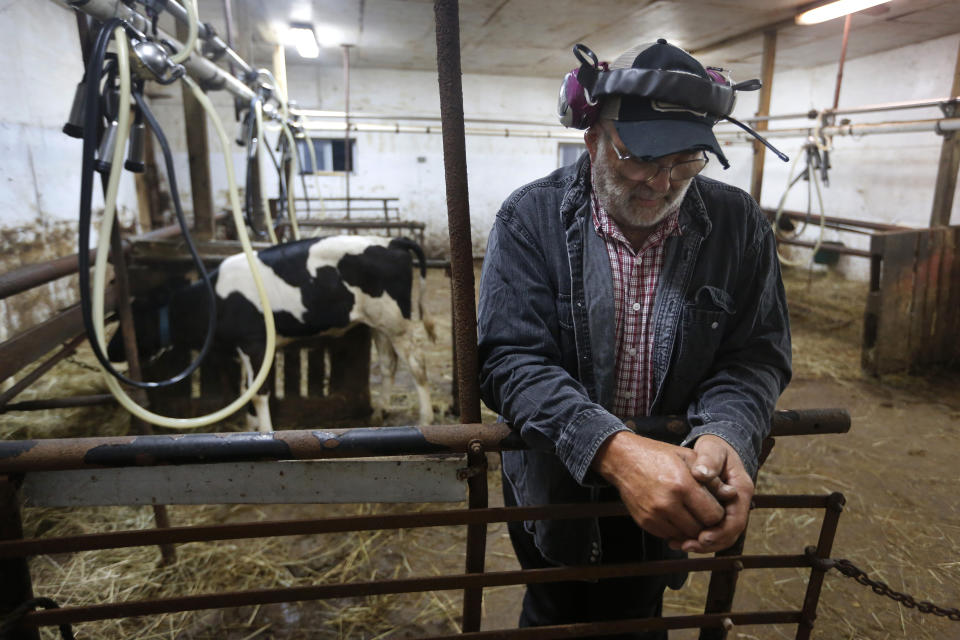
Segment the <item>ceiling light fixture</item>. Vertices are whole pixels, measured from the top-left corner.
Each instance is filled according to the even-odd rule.
[[[838,0],[810,10],[797,15],[795,19],[796,24],[805,25],[809,25],[816,24],[840,17],[891,1],[889,0]]]
[[[319,56],[320,48],[313,25],[309,23],[299,22],[292,22],[287,35],[287,43],[295,47],[299,55],[304,58],[316,58]]]

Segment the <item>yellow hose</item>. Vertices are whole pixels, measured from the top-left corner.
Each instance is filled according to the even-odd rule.
[[[182,49],[174,54],[170,57],[171,61],[177,64],[181,63],[189,57],[193,51],[195,47],[198,34],[198,25],[199,21],[198,12],[198,8],[196,4],[196,0],[182,0],[188,16],[188,35],[187,40]]]
[[[205,426],[227,418],[248,403],[266,380],[275,355],[276,338],[273,314],[257,265],[257,260],[245,231],[245,225],[240,205],[229,141],[220,119],[209,99],[189,76],[184,79],[213,122],[223,150],[229,187],[228,191],[235,224],[261,301],[266,333],[266,347],[263,361],[253,381],[243,394],[227,406],[214,413],[194,418],[172,418],[151,412],[140,406],[129,397],[116,379],[104,370],[106,384],[121,405],[138,418],[159,426],[177,429],[190,429]],[[116,199],[130,119],[129,108],[131,94],[128,51],[125,31],[119,26],[115,32],[118,67],[120,79],[120,111],[118,119],[118,138],[114,150],[100,229],[99,241],[110,237],[116,209]],[[106,351],[104,320],[104,309],[107,251],[103,250],[97,252],[94,271],[93,294],[93,322],[97,340],[102,350]]]

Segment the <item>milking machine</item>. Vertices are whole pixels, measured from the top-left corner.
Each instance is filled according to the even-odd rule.
[[[772,224],[775,234],[779,237],[797,238],[805,232],[812,218],[813,193],[815,192],[819,210],[819,228],[809,261],[794,260],[783,255],[778,248],[777,255],[781,263],[789,266],[800,267],[813,264],[814,259],[823,244],[826,225],[826,217],[821,186],[828,186],[829,154],[829,146],[824,135],[810,135],[802,147],[801,152],[795,155],[788,177],[787,186],[780,198]],[[789,191],[802,180],[807,182],[807,211],[802,226],[798,228],[782,216]],[[804,160],[803,167],[798,173],[797,169],[801,158]]]
[[[100,29],[83,78],[78,87],[65,133],[83,138],[79,236],[79,268],[82,317],[92,349],[105,375],[106,384],[122,406],[141,419],[159,426],[180,429],[201,427],[226,418],[249,402],[267,378],[276,347],[274,319],[241,212],[229,141],[220,118],[206,94],[185,72],[181,63],[194,53],[199,28],[195,0],[186,0],[186,11],[190,24],[188,42],[176,52],[169,43],[147,35],[119,17],[107,20]],[[143,86],[146,79],[168,85],[179,80],[186,83],[213,123],[223,151],[232,213],[260,300],[266,331],[266,353],[259,370],[245,391],[229,405],[211,414],[195,418],[171,418],[148,411],[134,402],[120,385],[119,381],[139,388],[154,389],[175,384],[190,376],[210,350],[216,325],[216,297],[208,274],[191,238],[179,199],[171,151],[163,131],[143,97]],[[104,307],[109,240],[114,226],[117,195],[122,167],[135,172],[143,167],[143,137],[147,125],[154,134],[162,150],[176,215],[189,251],[208,295],[208,322],[206,339],[199,355],[188,367],[168,380],[151,382],[132,380],[115,370],[104,354],[106,345]],[[92,288],[90,283],[89,246],[94,173],[98,171],[104,184],[104,209],[101,221]],[[115,44],[115,53],[106,52],[112,39]],[[124,148],[128,142],[127,161],[123,162]],[[131,128],[131,97],[135,113]],[[109,122],[104,129],[103,117]]]

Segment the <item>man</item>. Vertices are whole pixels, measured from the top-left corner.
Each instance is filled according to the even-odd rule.
[[[684,107],[686,96],[657,101],[639,92],[605,96],[597,119],[584,134],[588,152],[575,163],[515,191],[502,205],[490,234],[480,287],[479,327],[482,395],[485,402],[520,432],[530,449],[503,454],[504,499],[508,506],[622,500],[632,517],[511,523],[508,530],[523,568],[632,562],[721,550],[733,544],[746,525],[761,442],[766,435],[775,403],[790,377],[790,346],[787,310],[771,231],[756,203],[740,189],[700,176],[709,152],[728,165],[711,130],[719,116]],[[680,587],[684,575],[528,585],[520,626],[536,626],[660,615],[664,586]],[[609,69],[664,69],[710,82],[711,76],[698,61],[662,40],[622,54]],[[684,442],[663,442],[630,430],[632,416],[684,414],[693,428]],[[664,638],[666,634],[648,633],[629,637]]]

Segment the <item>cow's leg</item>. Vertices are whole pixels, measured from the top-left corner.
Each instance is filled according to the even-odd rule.
[[[249,428],[255,428],[261,432],[266,433],[273,432],[272,424],[269,407],[269,384],[265,382],[259,391],[252,397],[251,402],[255,412],[254,417],[247,413],[247,423]],[[247,389],[253,385],[255,374],[253,363],[253,357],[257,357],[255,352],[252,358],[239,347],[237,349],[246,374]],[[262,362],[262,353],[257,361]]]
[[[371,331],[378,355],[381,377],[381,398],[378,409],[382,418],[388,409],[390,404],[392,390],[397,368],[397,355],[388,336],[380,330],[372,329]]]
[[[404,332],[390,336],[391,342],[396,353],[406,362],[410,369],[416,385],[419,402],[419,423],[425,425],[433,422],[433,409],[427,381],[426,364],[422,354],[420,354],[413,339],[412,326],[408,323]]]

